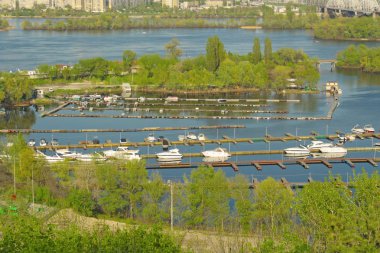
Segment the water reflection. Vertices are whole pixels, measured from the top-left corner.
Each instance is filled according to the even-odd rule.
[[[212,163],[215,162],[224,162],[228,160],[228,157],[206,157],[201,160],[204,162]]]
[[[33,109],[29,107],[22,107],[24,108],[20,108],[10,109],[6,110],[5,114],[0,116],[0,128],[3,129],[25,129],[30,128],[35,124],[36,120],[36,118],[35,113]]]

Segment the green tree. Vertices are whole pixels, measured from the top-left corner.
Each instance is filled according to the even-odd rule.
[[[249,185],[249,180],[244,176],[239,174],[234,177],[231,183],[231,196],[234,201],[235,206],[237,213],[237,218],[240,225],[241,230],[245,232],[249,232],[252,228],[253,214],[253,197],[250,190],[247,186]]]
[[[206,66],[209,71],[213,72],[217,71],[220,65],[223,61],[225,58],[225,52],[223,43],[222,43],[218,37],[219,36],[212,36],[214,37],[209,37],[207,42],[206,49]]]
[[[189,209],[183,214],[187,219],[189,225],[197,227],[214,227],[224,230],[224,224],[228,218],[229,210],[229,195],[227,178],[221,170],[215,172],[212,167],[202,166],[192,172],[189,179],[185,178],[185,182],[187,190],[187,195],[189,203]]]
[[[282,231],[282,229],[288,225],[290,221],[291,215],[291,206],[293,199],[293,194],[291,190],[287,188],[279,182],[276,182],[273,178],[269,177],[258,184],[254,192],[254,216],[258,223],[266,228],[269,232],[273,239],[275,235]]]
[[[122,56],[123,61],[123,65],[125,70],[129,72],[131,72],[131,69],[136,59],[136,53],[133,51],[129,50],[125,50],[123,53],[123,58]]]
[[[254,40],[252,55],[251,63],[252,62],[254,64],[258,64],[261,60],[261,54],[260,43],[260,39],[256,37]]]
[[[147,182],[144,186],[144,189],[142,199],[142,215],[145,220],[154,222],[155,223],[159,223],[164,221],[168,219],[168,208],[167,198],[165,198],[168,194],[168,187],[164,185],[161,176],[157,173],[152,174],[152,180]]]
[[[166,53],[169,58],[176,59],[176,60],[182,55],[182,51],[179,47],[180,43],[178,39],[176,38],[172,38],[165,46]]]
[[[87,216],[92,216],[95,208],[95,202],[92,197],[91,192],[85,190],[79,189],[72,189],[69,193],[66,200],[69,206],[80,213]]]
[[[270,38],[267,37],[265,40],[264,57],[265,63],[268,64],[271,62],[272,56],[272,43],[270,39]]]

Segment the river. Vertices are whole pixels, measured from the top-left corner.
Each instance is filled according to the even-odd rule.
[[[23,19],[13,19],[9,22],[17,28],[0,34],[0,70],[32,69],[41,64],[73,64],[79,59],[98,56],[110,59],[120,59],[123,51],[128,49],[136,51],[138,55],[150,53],[164,54],[164,45],[173,37],[178,38],[185,58],[203,53],[208,36],[218,35],[229,52],[245,54],[251,50],[254,37],[259,37],[263,43],[266,37],[271,38],[274,50],[284,47],[290,47],[303,50],[307,54],[324,59],[334,59],[337,52],[353,42],[316,41],[308,31],[301,31],[222,29],[170,29],[99,32],[67,32],[23,31],[19,28]],[[340,71],[330,72],[329,64],[321,65],[321,85],[330,80],[338,81],[343,91],[340,103],[331,121],[276,121],[197,119],[178,120],[162,119],[157,120],[143,119],[115,119],[41,118],[37,115],[30,121],[30,114],[27,121],[32,128],[41,129],[86,128],[136,128],[154,126],[186,126],[228,124],[244,124],[248,128],[236,130],[236,137],[262,137],[266,131],[273,136],[280,136],[287,132],[300,135],[308,135],[312,130],[322,133],[334,133],[337,129],[348,133],[354,125],[372,123],[378,131],[380,127],[380,98],[380,76]],[[290,181],[305,181],[309,174],[316,179],[324,179],[330,171],[322,165],[312,165],[308,171],[299,166],[289,166],[285,171],[275,167],[265,167],[260,173],[252,167],[242,167],[239,172],[261,179],[270,175],[277,179],[284,176]],[[296,104],[285,104],[271,105],[277,109],[288,109],[291,115],[325,116],[332,100],[323,94],[318,95],[284,95],[283,98],[299,99],[303,102]],[[299,145],[295,142],[287,143],[264,143],[225,145],[230,151],[270,149],[279,149]],[[63,143],[75,143],[86,138],[83,134],[55,134],[53,138],[57,138]],[[161,172],[165,178],[179,180],[184,173],[189,174],[188,170],[170,170]],[[331,171],[344,177],[352,175],[352,170],[346,165],[335,165]],[[141,141],[148,133],[124,134],[130,141]],[[371,146],[373,140],[363,140],[346,144],[352,147]],[[108,139],[118,141],[120,137],[118,133],[111,134],[98,134],[102,142]],[[193,152],[200,152],[203,148],[197,146],[179,147],[182,153]],[[283,158],[280,156],[268,155],[256,157],[232,157],[231,160],[242,159],[250,159]],[[174,139],[184,132],[163,132],[154,134]],[[377,154],[373,153],[351,153],[348,157],[371,157]],[[370,165],[365,164],[356,166],[357,172],[364,168],[371,171],[377,170]],[[141,153],[156,153],[161,149],[155,148],[141,148]],[[204,131],[208,138],[215,138],[217,134],[215,130]],[[233,130],[219,130],[218,136],[225,134],[233,137]],[[36,139],[43,137],[49,139],[53,136],[36,134],[31,136]],[[223,169],[229,177],[235,174],[230,168]],[[370,46],[380,46],[380,42],[365,42]],[[185,162],[200,160],[185,158]],[[207,149],[217,147],[211,144]],[[21,120],[18,127],[23,127]],[[95,136],[89,134],[88,139]]]

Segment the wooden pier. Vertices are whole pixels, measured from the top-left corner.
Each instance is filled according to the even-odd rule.
[[[239,171],[239,167],[252,167],[261,172],[263,166],[277,166],[282,169],[286,169],[286,166],[300,165],[306,169],[308,169],[309,165],[320,164],[324,165],[329,169],[333,168],[333,164],[347,164],[351,167],[359,163],[367,163],[377,168],[380,158],[330,158],[328,159],[309,159],[279,160],[256,160],[248,161],[226,162],[217,162],[213,163],[205,162],[183,163],[173,164],[147,164],[145,168],[149,170],[156,169],[189,169],[198,168],[199,166],[220,167],[228,167],[232,168],[235,172]]]
[[[67,102],[66,102],[47,112],[41,114],[41,117],[49,116],[49,115],[59,111],[66,107],[67,106],[71,104],[71,101]]]

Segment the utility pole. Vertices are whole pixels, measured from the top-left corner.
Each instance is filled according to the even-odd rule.
[[[173,219],[173,182],[170,180],[168,180],[168,182],[170,185],[170,202],[171,200],[170,207],[170,221],[171,231],[173,231],[173,222],[174,224]]]

